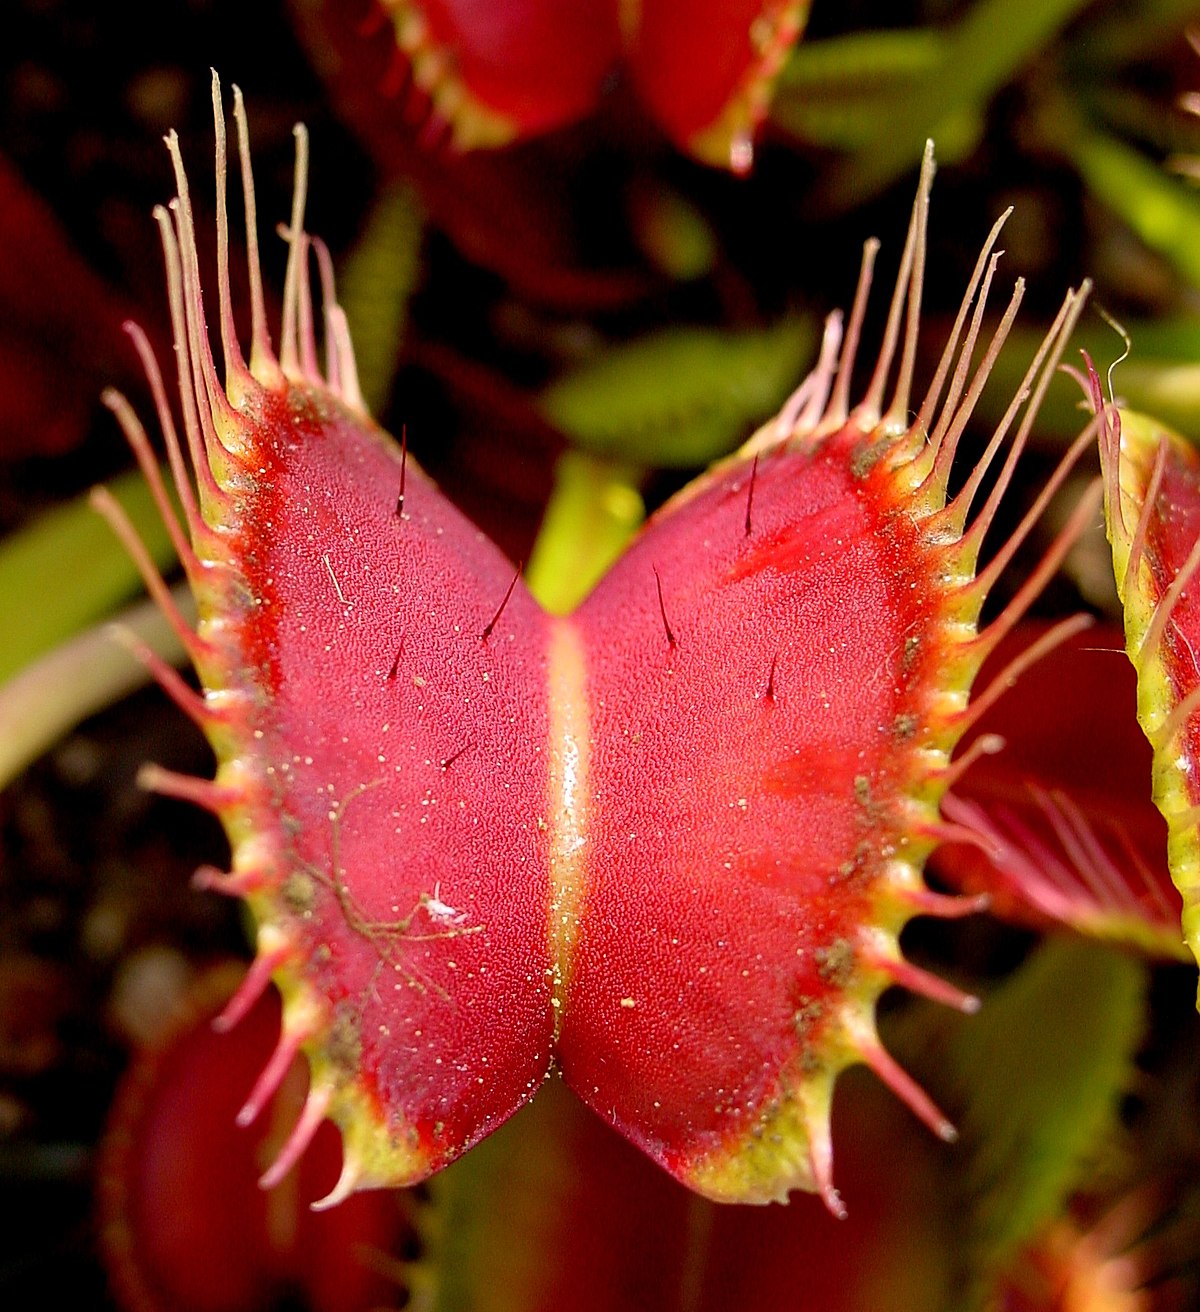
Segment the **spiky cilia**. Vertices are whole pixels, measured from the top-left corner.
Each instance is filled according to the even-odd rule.
[[[184,422],[181,442],[152,356],[139,336],[186,521],[175,523],[144,432],[123,399],[109,398],[161,499],[198,603],[199,623],[189,629],[119,513],[100,498],[183,637],[205,687],[202,699],[150,656],[161,682],[207,731],[219,758],[215,782],[151,772],[150,784],[209,806],[224,819],[234,855],[229,873],[202,872],[205,885],[245,898],[257,924],[257,961],[225,1019],[232,1024],[273,977],[285,998],[281,1042],[243,1110],[252,1119],[300,1047],[313,1067],[308,1104],[267,1181],[278,1180],[327,1114],[344,1132],[344,1172],[328,1202],[360,1187],[414,1182],[451,1160],[530,1099],[554,1067],[586,1103],[685,1183],[718,1200],[763,1201],[814,1188],[836,1212],[828,1113],[836,1075],[848,1064],[865,1061],[941,1136],[952,1127],[879,1043],[873,1016],[879,993],[895,982],[969,1011],[975,1001],[902,959],[897,936],[912,914],[964,915],[980,903],[931,893],[919,874],[925,855],[954,828],[938,817],[939,798],[969,760],[950,755],[981,709],[967,695],[979,663],[1016,622],[1097,504],[1093,494],[1012,602],[980,632],[983,599],[1090,437],[1083,436],[1012,537],[976,575],[978,553],[1083,299],[1071,293],[983,456],[951,501],[945,491],[958,440],[1016,314],[1021,285],[976,363],[999,223],[985,244],[929,393],[909,420],[933,155],[927,154],[878,363],[862,400],[851,409],[849,392],[877,244],[870,243],[847,331],[831,316],[818,367],[776,419],[662,510],[584,604],[571,615],[547,615],[508,564],[364,414],[325,248],[304,233],[305,136],[299,142],[280,355],[272,353],[264,312],[244,111],[235,91],[252,291],[251,360],[243,360],[229,308],[224,123],[215,79],[222,377],[209,353],[185,175],[172,137],[179,198],[159,216],[169,274]],[[327,358],[320,369],[308,269],[314,251],[322,274]],[[1017,431],[982,507],[971,507],[1013,424]]]

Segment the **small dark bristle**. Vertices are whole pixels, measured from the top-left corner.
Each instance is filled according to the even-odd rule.
[[[771,662],[767,684],[763,694],[766,701],[773,703],[775,699],[775,680],[778,657],[778,649],[773,656]]]
[[[406,471],[407,459],[407,426],[403,423],[401,438],[401,465],[400,486],[397,498],[395,512],[397,518],[403,518],[405,499]]]
[[[754,457],[751,470],[744,525],[744,533],[746,537],[750,537],[752,530],[752,509],[759,459],[758,453]]]
[[[442,771],[446,771],[461,757],[475,745],[472,741],[468,741],[449,756],[443,759],[439,764]]]
[[[669,647],[674,650],[678,645],[675,635],[670,625],[667,617],[661,579],[657,567],[653,567],[661,616]]]
[[[512,595],[514,589],[523,569],[523,562],[519,562],[516,571],[496,612],[480,634],[480,640],[486,642],[492,633],[503,613]]]
[[[402,635],[397,650],[394,660],[387,674],[386,679],[392,682],[397,676],[400,662],[404,653],[405,635]]]

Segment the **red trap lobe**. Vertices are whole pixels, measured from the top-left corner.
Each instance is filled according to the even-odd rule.
[[[175,617],[205,685],[202,702],[159,664],[153,672],[211,736],[220,762],[215,783],[156,775],[151,781],[219,811],[234,849],[231,871],[202,882],[246,898],[257,924],[258,961],[226,1016],[233,1023],[273,976],[284,996],[283,1036],[242,1113],[251,1120],[300,1048],[313,1068],[309,1102],[266,1182],[282,1176],[327,1114],[343,1129],[344,1171],[328,1202],[358,1187],[414,1182],[451,1160],[530,1099],[555,1062],[579,1097],[685,1183],[722,1201],[768,1201],[798,1187],[818,1190],[835,1212],[828,1110],[838,1072],[864,1061],[943,1138],[953,1129],[880,1045],[873,1019],[878,994],[895,982],[968,1010],[974,1001],[901,960],[897,934],[913,913],[962,914],[977,904],[933,895],[919,877],[924,857],[950,831],[936,807],[961,766],[949,756],[976,716],[967,694],[978,665],[1016,621],[1097,503],[1087,498],[1056,548],[998,620],[975,631],[986,591],[1070,466],[1066,462],[1029,516],[978,578],[974,561],[1082,300],[1071,294],[980,464],[948,505],[945,490],[956,443],[1015,313],[1019,290],[990,342],[979,344],[998,224],[980,259],[932,387],[909,425],[932,156],[927,157],[879,361],[864,398],[852,409],[848,395],[876,247],[871,244],[847,329],[831,317],[818,367],[777,419],[663,510],[575,615],[548,617],[507,562],[361,410],[348,337],[323,248],[302,231],[306,157],[301,133],[280,355],[269,344],[258,273],[252,182],[241,97],[235,97],[255,305],[250,363],[243,362],[228,306],[223,123],[216,83],[223,382],[209,354],[184,174],[173,143],[180,199],[160,216],[172,295],[184,420],[181,441],[143,345],[187,525],[175,531],[201,616],[194,633]],[[326,360],[320,369],[308,271],[315,250],[324,286]],[[152,482],[158,477],[148,441],[125,403],[110,398]],[[164,605],[170,598],[127,526],[100,496]],[[1016,423],[993,493],[974,507],[981,478]]]

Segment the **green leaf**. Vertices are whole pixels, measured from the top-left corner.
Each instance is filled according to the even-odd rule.
[[[622,466],[593,456],[586,452],[568,450],[560,457],[555,472],[555,483],[525,575],[528,586],[543,606],[554,613],[567,613],[584,599],[624,549],[645,515],[640,489],[643,471],[637,466]]]
[[[1119,1100],[1128,1087],[1144,1020],[1145,968],[1133,958],[1067,938],[1049,940],[986,1002],[979,1015],[958,1025],[947,1056],[946,1075],[959,1111],[959,1127],[966,1158],[960,1180],[964,1221],[970,1230],[963,1256],[972,1278],[984,1283],[1045,1220],[1058,1215],[1102,1136],[1112,1128]]]
[[[1200,288],[1200,199],[1193,188],[1121,141],[1100,132],[1084,130],[1065,139],[1064,146],[1092,192],[1136,233],[1146,246],[1163,256],[1184,279]]]
[[[400,183],[378,196],[356,245],[343,262],[338,279],[339,300],[346,313],[355,350],[360,387],[371,414],[381,415],[388,402],[407,320],[407,306],[419,273],[424,214],[415,188]]]
[[[774,123],[805,141],[828,148],[852,150],[872,144],[881,133],[881,117],[895,100],[910,96],[923,79],[937,74],[945,57],[945,37],[932,28],[856,33],[823,41],[798,43],[786,65],[769,108]]]
[[[575,1280],[571,1250],[585,1245],[589,1212],[612,1205],[604,1190],[589,1200],[589,1180],[581,1168],[580,1149],[603,1132],[560,1081],[553,1078],[531,1104],[429,1183],[430,1205],[417,1220],[426,1253],[407,1275],[416,1305],[438,1312],[521,1312],[558,1305],[553,1294]],[[596,1291],[582,1286],[571,1306],[595,1308]],[[605,1265],[619,1272],[629,1257],[618,1250]]]
[[[674,279],[685,281],[697,279],[709,274],[717,258],[717,238],[704,213],[681,193],[655,178],[635,189],[631,199],[631,218],[633,234],[642,250],[656,267]]]
[[[705,465],[735,447],[751,426],[771,416],[799,380],[802,364],[814,348],[815,330],[808,318],[790,317],[763,331],[727,331],[699,328],[664,330],[613,348],[562,377],[543,392],[539,403],[543,414],[581,448],[607,458],[646,466],[693,467]]]
[[[118,628],[135,637],[170,664],[182,664],[187,660],[181,641],[168,621],[152,601],[142,601],[117,614],[113,623],[90,628],[58,646],[0,686],[0,789],[6,785],[85,718],[109,706],[149,682],[150,676],[144,664],[118,639]],[[190,617],[195,608],[188,588],[182,584],[173,595],[183,614]]]
[[[0,608],[6,617],[6,636],[0,652],[0,682],[6,681],[25,666],[83,628],[109,615],[115,607],[141,590],[138,571],[106,523],[83,497],[45,514],[0,545]],[[134,471],[110,482],[109,489],[124,509],[160,570],[169,569],[176,555],[143,475]]]

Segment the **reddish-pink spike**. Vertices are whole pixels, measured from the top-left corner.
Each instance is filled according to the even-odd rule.
[[[919,335],[926,256],[926,237],[929,199],[934,167],[933,141],[927,141],[917,196],[918,212],[914,211],[912,252],[903,347],[892,400],[883,418],[884,425],[905,430],[909,425],[909,406]]]
[[[903,896],[919,913],[943,919],[961,919],[986,912],[991,904],[991,898],[986,894],[966,896],[941,894],[925,887],[919,887],[907,891]],[[948,794],[943,806],[952,800],[952,795]]]
[[[147,337],[138,324],[127,320],[123,327],[133,343],[150,386],[160,427],[164,437],[174,487],[184,512],[184,520],[188,535],[194,544],[209,532],[199,511],[184,455],[165,390],[162,374]]]
[[[266,1104],[276,1092],[296,1057],[304,1040],[311,1036],[294,1023],[290,1026],[285,1024],[273,1053],[257,1079],[248,1097],[236,1117],[237,1124],[243,1128],[253,1124]]]
[[[298,332],[302,372],[310,383],[320,384],[325,381],[321,371],[318,355],[310,274],[310,254],[312,247],[311,239],[307,233],[301,232],[296,239],[299,244]]]
[[[1128,593],[1134,588],[1146,547],[1150,522],[1154,513],[1166,468],[1169,445],[1164,439],[1158,444],[1137,523],[1131,541],[1124,577],[1124,592]],[[1117,480],[1109,488],[1109,502],[1117,515],[1123,514],[1122,500],[1119,493],[1119,413],[1117,419],[1109,457],[1110,480]]]
[[[226,429],[235,419],[235,413],[217,375],[204,312],[202,285],[199,270],[192,207],[177,136],[172,130],[165,139],[176,177],[177,197],[167,206],[174,216],[183,278],[184,306],[194,386],[197,396],[207,402],[199,407],[201,425],[207,441],[215,448],[223,445],[217,430],[218,421]]]
[[[524,562],[519,562],[510,583],[498,608],[480,634],[480,640],[485,643],[490,637],[509,603],[522,571]]]
[[[1020,676],[1058,646],[1093,625],[1091,617],[1081,614],[1062,621],[1052,627],[1010,661],[1000,674],[959,713],[959,720],[965,731],[977,723],[984,714],[1016,683]],[[984,630],[985,644],[991,651],[999,640],[993,638],[989,630]]]
[[[236,1026],[262,996],[271,982],[272,974],[287,961],[293,951],[288,944],[282,944],[272,949],[264,951],[260,943],[259,951],[241,983],[224,1008],[212,1023],[217,1032],[227,1032]]]
[[[995,755],[1003,750],[1006,741],[998,734],[990,734],[981,736],[972,742],[969,747],[940,770],[940,778],[947,789],[951,789],[967,770],[982,757]]]
[[[305,1103],[302,1113],[276,1159],[260,1179],[259,1184],[262,1189],[269,1190],[278,1186],[297,1163],[310,1144],[318,1128],[328,1111],[333,1093],[328,1087],[311,1092]]]
[[[202,502],[215,508],[227,507],[229,496],[217,481],[210,462],[211,449],[208,445],[193,374],[184,297],[183,272],[179,244],[171,217],[167,210],[160,206],[155,208],[154,215],[159,227],[167,274],[169,301],[175,345],[177,382],[183,410],[185,432],[191,461],[199,483]]]
[[[809,1152],[809,1163],[816,1191],[830,1214],[838,1220],[846,1220],[849,1214],[845,1204],[833,1183],[833,1164],[832,1141],[828,1133],[822,1134],[814,1133],[810,1139]]]
[[[1007,539],[970,586],[981,594],[986,594],[1025,540],[1084,453],[1093,450],[1097,430],[1093,422],[1073,443],[1055,469],[1015,531]],[[1073,519],[1084,521],[1096,517],[1104,489],[1098,478],[1087,495],[1083,497]],[[990,500],[972,526],[967,538],[974,539],[974,547],[981,540],[999,503]],[[1030,589],[1030,593],[1039,592],[1062,561],[1051,552],[1048,558],[1054,560],[1053,569],[1044,561],[1042,574],[1033,576],[1037,581]],[[1070,538],[1063,544],[1063,552],[1069,549],[1075,539]],[[1081,525],[1074,523],[1076,537]]]
[[[213,111],[215,143],[216,210],[219,315],[226,387],[244,388],[248,379],[248,370],[239,347],[233,319],[229,272],[229,238],[227,196],[227,147],[226,128],[218,76],[213,69],[211,80],[211,95]]]
[[[285,276],[280,357],[281,368],[288,377],[300,377],[302,369],[299,335],[300,307],[302,293],[303,231],[308,169],[308,135],[303,125],[297,124],[294,129],[295,159],[292,212],[288,231],[288,258]]]
[[[250,868],[229,872],[208,864],[198,867],[192,878],[192,886],[199,891],[208,891],[227,896],[243,898],[262,891],[268,884],[267,876],[259,869]]]
[[[862,401],[853,412],[864,431],[870,431],[879,423],[884,392],[900,336],[901,322],[907,300],[909,308],[901,378],[907,378],[911,369],[909,358],[914,350],[922,287],[916,279],[923,271],[928,202],[935,167],[931,141],[924,151],[918,188],[885,329],[883,342],[877,364]]]
[[[1054,540],[1039,564],[999,615],[979,634],[977,650],[983,653],[992,650],[1004,635],[1008,633],[1025,614],[1032,602],[1053,576],[1085,528],[1094,521],[1099,510],[1103,491],[1101,481],[1097,478],[1083,493],[1064,527]],[[1057,468],[1035,504],[1045,508],[1065,477],[1064,469],[1077,457],[1073,448]],[[1011,555],[1031,530],[1034,522],[1031,510],[997,555]],[[966,588],[981,598],[987,594],[971,584]],[[983,577],[990,571],[986,570],[979,577]]]
[[[308,239],[316,256],[322,292],[322,301],[325,331],[326,373],[328,384],[333,391],[343,393],[346,387],[341,337],[338,318],[340,308],[337,303],[335,280],[332,257],[325,241],[310,234]]]
[[[148,438],[139,420],[124,396],[112,389],[106,389],[102,395],[102,401],[115,416],[145,476],[161,518],[190,580],[194,582],[199,576],[200,566],[188,538],[178,520],[165,488],[157,461],[153,455]]]
[[[895,984],[968,1015],[977,1013],[981,1006],[979,998],[963,991],[941,978],[923,970],[901,958],[884,957],[874,960],[876,967],[886,973]]]
[[[947,843],[964,844],[975,848],[989,855],[994,854],[994,844],[987,835],[975,827],[944,819],[930,823],[922,824],[919,831],[921,835],[938,844]],[[947,792],[946,799],[951,799],[953,795]]]
[[[146,764],[138,771],[138,783],[144,790],[191,803],[218,815],[227,812],[244,800],[243,791],[197,777],[178,773],[153,764]]]
[[[980,544],[1010,483],[1033,426],[1046,390],[1053,378],[1069,337],[1073,331],[1090,289],[1090,283],[1085,282],[1079,290],[1068,293],[1059,312],[1028,370],[1024,381],[987,448],[969,476],[964,486],[945,510],[958,530],[965,523],[980,485],[1020,404],[1025,404],[1023,417],[1011,442],[999,475],[985,503],[963,536],[963,546],[976,560]]]
[[[193,661],[198,663],[209,654],[208,645],[194,632],[177,607],[162,577],[125,512],[113,496],[104,487],[96,487],[90,494],[90,503],[106,520],[134,562],[149,592]]]
[[[835,311],[826,317],[818,362],[791,395],[768,430],[772,436],[770,445],[786,440],[795,432],[809,430],[819,421],[826,408],[831,388],[836,378],[841,334],[841,311]]]
[[[266,376],[273,368],[278,369],[272,349],[267,324],[258,244],[256,202],[250,154],[249,131],[242,92],[236,84],[232,87],[234,99],[234,114],[237,131],[240,169],[244,202],[245,225],[252,312],[252,347],[250,357],[251,372],[257,379]]]
[[[840,426],[845,423],[849,413],[850,387],[873,277],[874,266],[881,243],[873,237],[864,243],[861,265],[851,312],[836,372],[836,379],[826,420],[832,426]]]
[[[960,342],[967,315],[973,301],[976,306],[970,331],[963,345],[943,410],[944,415],[953,414],[957,408],[970,363],[982,316],[1000,253],[991,254],[1000,233],[1012,212],[1011,207],[1002,214],[993,227],[981,250],[933,379],[924,397],[915,427],[924,432],[930,433],[946,379]]]
[[[215,708],[189,686],[174,668],[162,659],[156,652],[129,630],[119,626],[114,626],[114,635],[140,662],[149,672],[159,686],[188,718],[201,729],[208,731],[229,720],[228,710]]]
[[[926,481],[926,487],[945,488],[962,436],[1015,320],[1024,295],[1024,282],[1018,279],[1005,311],[991,338],[964,397],[963,391],[998,261],[998,254],[990,260],[950,388],[940,418],[930,435],[930,452],[932,456]],[[997,446],[1007,429],[1005,424],[992,439]]]
[[[876,1074],[936,1136],[946,1142],[954,1142],[958,1138],[956,1129],[929,1097],[878,1043],[866,1042],[860,1050],[860,1055]]]

